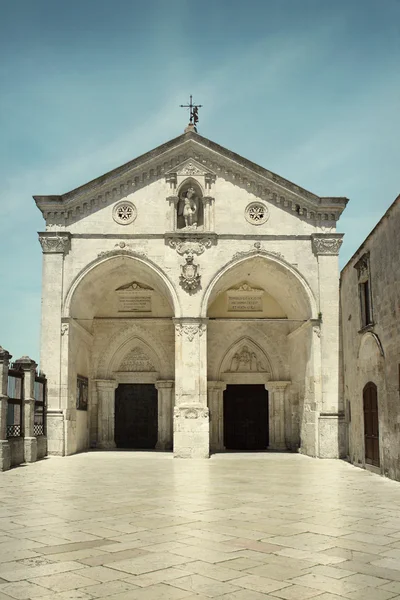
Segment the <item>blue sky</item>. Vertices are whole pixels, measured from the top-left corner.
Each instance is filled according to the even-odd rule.
[[[202,105],[199,133],[321,196],[347,196],[351,200],[337,228],[346,234],[340,257],[342,267],[399,193],[400,85],[400,0],[391,0],[109,0],[0,0],[0,343],[17,358],[24,353],[39,361],[41,252],[36,233],[45,227],[31,195],[64,193],[182,133],[188,117],[180,106],[191,94]]]

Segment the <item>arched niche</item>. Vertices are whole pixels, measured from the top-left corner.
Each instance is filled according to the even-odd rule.
[[[267,252],[260,252],[248,257],[238,257],[226,265],[218,272],[205,291],[202,302],[202,316],[208,316],[210,310],[218,304],[218,297],[245,283],[251,288],[263,290],[272,300],[276,311],[283,311],[274,314],[271,318],[281,318],[294,319],[300,321],[318,317],[317,305],[313,292],[304,277],[291,265],[281,258]],[[264,316],[260,311],[251,311],[246,316],[250,318]],[[232,312],[232,317],[238,316],[243,317],[243,313],[236,314]]]
[[[176,211],[177,209],[177,229],[202,229],[204,226],[204,212],[203,199],[204,193],[202,188],[198,181],[193,178],[189,177],[182,182],[178,188],[177,193],[178,199]]]
[[[272,378],[272,368],[269,358],[260,346],[248,337],[243,337],[230,346],[226,352],[220,364],[218,375],[218,380],[233,384],[250,383],[265,383]]]
[[[83,326],[89,329],[93,318],[99,316],[104,317],[108,316],[131,317],[139,316],[150,317],[161,316],[166,317],[179,316],[180,312],[178,297],[174,287],[162,270],[143,257],[133,255],[127,252],[115,251],[97,259],[85,267],[75,278],[68,291],[64,305],[63,316],[73,318],[81,322]],[[148,295],[152,297],[149,311],[147,303],[145,312],[135,311],[121,311],[118,298],[118,291],[129,285],[137,285],[148,291]]]

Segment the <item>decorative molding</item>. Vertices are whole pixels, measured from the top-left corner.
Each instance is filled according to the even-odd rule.
[[[241,258],[249,257],[257,255],[262,255],[267,257],[272,256],[284,260],[284,256],[278,252],[268,250],[268,251],[262,248],[260,242],[255,242],[253,248],[246,251],[239,251],[234,254],[232,258],[234,260]]]
[[[201,337],[206,330],[207,326],[203,323],[190,324],[186,323],[175,323],[175,327],[176,331],[179,336],[183,337],[183,336],[187,338],[189,342],[193,341],[197,334]]]
[[[1,346],[0,347],[0,363],[8,363],[12,357],[12,355],[5,349]],[[1,394],[1,389],[0,392]]]
[[[131,283],[123,285],[116,289],[117,293],[119,291],[154,291],[154,288],[138,282],[136,281],[131,282]]]
[[[134,203],[124,200],[117,203],[114,207],[112,212],[112,216],[115,222],[121,225],[128,225],[134,222],[137,216],[137,210]]]
[[[64,321],[61,326],[61,336],[65,336],[64,335],[69,333],[69,323],[65,323]]]
[[[193,405],[194,406],[174,406],[174,418],[195,419],[209,419],[209,411],[208,407],[205,407]]]
[[[369,265],[369,259],[370,253],[366,251],[355,264],[354,267],[357,271],[358,277],[359,282],[369,279],[370,268]]]
[[[255,201],[257,202],[252,202],[246,207],[245,212],[245,217],[247,221],[251,224],[256,226],[264,224],[268,220],[269,216],[269,211],[267,206],[263,202]]]
[[[130,249],[122,248],[120,246],[121,242],[118,249],[111,250],[105,251],[98,253],[98,258],[107,257],[119,256],[124,255],[134,257],[143,258],[147,258],[147,254],[143,252],[138,251],[134,251]]]
[[[311,234],[312,242],[312,246],[313,250],[316,255],[338,255],[341,246],[343,241],[343,234]]]
[[[317,325],[313,325],[313,331],[319,339],[321,336],[321,328],[319,324]]]
[[[90,213],[124,198],[152,182],[165,177],[173,188],[177,169],[191,162],[203,171],[207,186],[207,177],[211,182],[216,174],[224,179],[242,187],[256,196],[271,203],[278,205],[285,211],[296,212],[300,218],[309,220],[314,223],[335,222],[345,208],[347,198],[322,198],[249,161],[206,139],[198,140],[194,135],[173,146],[174,141],[169,142],[97,179],[66,194],[55,196],[35,196],[35,200],[47,223],[72,223]]]
[[[250,286],[246,281],[238,287],[227,290],[227,293],[232,291],[236,292],[240,291],[241,292],[259,292],[264,293],[264,290],[260,288],[254,288]]]
[[[66,254],[70,249],[70,244],[71,234],[68,232],[62,232],[56,233],[48,232],[39,233],[39,241],[41,245],[43,253],[55,253]]]
[[[156,370],[151,360],[147,354],[138,346],[137,346],[128,353],[122,361],[118,369],[118,372],[152,372]]]
[[[169,238],[168,243],[171,248],[176,250],[179,255],[184,255],[186,254],[191,256],[196,255],[201,255],[207,249],[211,247],[213,243],[210,238],[203,238],[196,241],[191,241],[186,239],[178,238]]]
[[[199,289],[201,282],[201,275],[198,273],[199,265],[193,263],[193,256],[189,255],[185,258],[186,262],[185,264],[181,266],[180,284],[183,289],[189,293],[195,293]]]

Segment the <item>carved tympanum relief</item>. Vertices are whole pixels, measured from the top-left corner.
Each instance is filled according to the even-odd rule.
[[[118,370],[121,372],[152,372],[156,370],[151,360],[145,352],[139,347],[136,347],[130,351],[123,360]]]
[[[254,351],[250,350],[248,346],[244,345],[241,350],[235,353],[232,358],[230,362],[230,367],[228,372],[242,372],[246,373],[251,372],[268,372],[268,370],[261,359],[257,355]]]

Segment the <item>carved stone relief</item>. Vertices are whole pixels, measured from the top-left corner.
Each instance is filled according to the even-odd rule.
[[[343,241],[343,235],[339,234],[327,236],[320,236],[317,234],[312,236],[312,245],[314,253],[318,255],[338,255],[341,246]]]
[[[206,407],[194,406],[190,406],[182,407],[176,406],[174,409],[174,418],[195,419],[207,419],[209,416],[209,409]]]
[[[206,325],[202,323],[198,324],[186,324],[176,323],[175,325],[176,331],[179,336],[185,336],[189,342],[192,342],[196,335],[202,336],[206,329]]]
[[[230,362],[230,367],[228,372],[242,372],[246,373],[251,372],[268,372],[268,370],[260,359],[254,351],[251,351],[247,345],[244,345],[240,352],[236,352],[233,356]]]
[[[39,241],[41,245],[43,253],[60,253],[64,254],[69,251],[70,247],[70,234],[66,232],[64,233],[46,235],[46,233],[42,234],[39,234]]]
[[[189,255],[186,258],[186,263],[181,266],[180,284],[184,290],[190,293],[194,293],[199,289],[201,281],[201,277],[199,273],[198,274],[199,265],[193,263],[193,257]]]
[[[212,240],[209,238],[203,238],[195,241],[191,241],[183,239],[170,238],[168,242],[170,247],[176,250],[179,255],[200,255],[208,248],[212,247]]]
[[[132,350],[131,350],[123,360],[118,370],[121,372],[152,372],[156,370],[152,362],[145,352],[139,347],[136,347]]]

